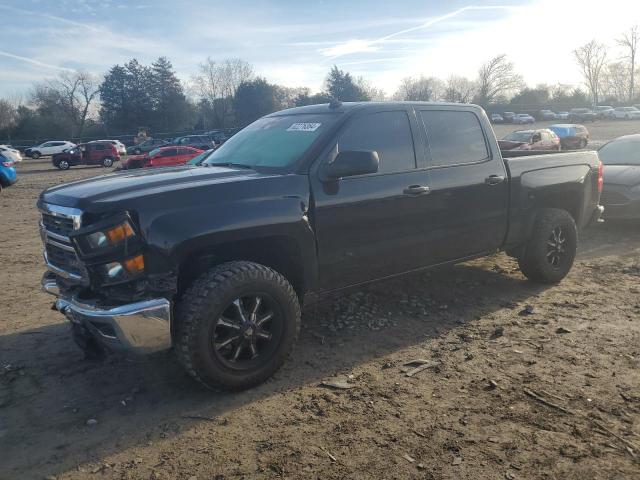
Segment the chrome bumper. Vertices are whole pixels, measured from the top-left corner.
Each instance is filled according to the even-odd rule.
[[[95,339],[108,348],[114,350],[124,350],[142,354],[147,354],[171,348],[171,302],[164,298],[154,299],[106,308],[83,303],[73,298],[62,297],[54,278],[46,274],[42,280],[42,286],[44,291],[57,297],[55,304],[56,309],[65,315],[70,322],[85,327]]]

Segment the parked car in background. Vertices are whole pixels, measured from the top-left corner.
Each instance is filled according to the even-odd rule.
[[[229,134],[221,130],[211,130],[213,131],[206,132],[205,135],[211,136],[212,140],[216,143],[217,147],[221,145],[229,139],[232,135]]]
[[[205,151],[194,157],[187,162],[188,165],[192,165],[197,166],[201,165],[215,150],[216,149],[210,149]]]
[[[573,123],[577,122],[596,121],[597,117],[596,113],[591,110],[587,108],[574,108],[569,111],[568,120]]]
[[[585,126],[577,124],[555,124],[548,127],[548,129],[555,133],[560,139],[562,149],[572,149],[585,148],[587,145],[590,137],[587,129]]]
[[[127,155],[138,155],[142,154],[147,153],[161,146],[167,145],[169,143],[165,140],[161,139],[152,138],[133,146],[127,147],[126,151]]]
[[[502,114],[503,120],[504,118],[504,123],[513,123],[513,120],[516,114],[513,112],[505,112]]]
[[[634,107],[616,107],[613,113],[613,117],[617,119],[631,120],[640,119],[640,111]]]
[[[15,149],[10,145],[0,145],[0,154],[2,154],[6,157],[15,163],[22,161],[22,156],[19,150]]]
[[[52,162],[53,166],[62,170],[68,170],[71,166],[84,165],[101,165],[107,168],[112,167],[115,162],[120,160],[120,156],[114,144],[109,141],[95,141],[81,144],[80,144],[63,152],[52,155]]]
[[[492,115],[491,113],[490,119],[492,123],[504,123],[504,119],[500,114],[494,113]]]
[[[129,157],[122,165],[122,169],[132,169],[148,167],[157,167],[183,165],[196,156],[204,152],[202,150],[191,147],[175,146],[166,146],[155,149],[145,155],[133,156]]]
[[[548,129],[538,129],[534,130],[523,130],[515,131],[507,135],[501,140],[497,141],[501,151],[514,150],[558,151],[561,150],[561,143],[559,137],[552,131]]]
[[[556,113],[556,119],[559,120],[568,120],[569,116],[569,112],[565,111],[561,111]]]
[[[512,120],[512,123],[517,124],[522,124],[535,123],[535,118],[530,115],[525,113],[521,113],[514,116]]]
[[[614,108],[611,106],[596,106],[594,111],[599,119],[604,119],[613,117]]]
[[[74,143],[66,141],[48,141],[50,142],[45,142],[39,145],[28,148],[24,152],[26,156],[36,159],[40,158],[42,156],[46,156],[53,155],[57,153],[62,153],[64,150],[72,148],[76,146]]]
[[[550,110],[540,110],[539,115],[539,119],[543,121],[554,120],[557,118],[557,114]]]
[[[17,176],[13,161],[7,156],[6,157],[4,153],[0,152],[0,192],[2,189],[11,185],[17,181]]]
[[[116,148],[118,154],[122,156],[127,154],[127,148],[123,143],[118,140],[97,140],[100,142],[109,142],[113,144]]]
[[[207,150],[215,147],[216,143],[211,135],[189,135],[175,138],[171,143],[177,145],[188,147],[196,148],[202,150]]]
[[[605,218],[625,220],[640,219],[640,134],[620,137],[605,144],[597,151],[603,164],[603,174],[604,180],[601,203],[605,208]]]

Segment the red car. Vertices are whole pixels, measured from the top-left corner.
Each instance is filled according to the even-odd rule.
[[[147,167],[159,167],[179,165],[183,165],[191,159],[204,151],[202,150],[190,147],[172,146],[167,146],[155,149],[146,154],[130,156],[121,167],[124,169],[131,169]]]
[[[547,150],[557,151],[561,150],[561,142],[559,137],[552,130],[546,129],[539,129],[535,130],[523,130],[515,131],[509,134],[502,139],[498,141],[501,151],[511,150],[532,150],[536,151]]]
[[[75,165],[101,165],[108,168],[113,166],[114,162],[120,160],[120,156],[115,146],[111,142],[101,141],[94,141],[75,146],[65,150],[52,156],[52,164],[56,167],[62,170],[66,170]]]

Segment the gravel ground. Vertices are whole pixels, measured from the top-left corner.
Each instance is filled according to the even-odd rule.
[[[233,394],[204,392],[177,367],[169,353],[145,358],[112,357],[101,363],[86,362],[73,344],[62,316],[50,310],[51,298],[38,290],[42,264],[35,199],[45,186],[104,173],[101,168],[75,168],[65,173],[52,170],[46,161],[25,161],[19,168],[20,182],[1,194],[0,265],[0,479],[225,479],[248,478],[343,479],[640,479],[640,224],[603,224],[583,232],[578,260],[570,276],[558,286],[538,286],[525,280],[512,259],[502,255],[408,276],[333,298],[304,311],[301,340],[291,360],[268,383],[246,392]]]

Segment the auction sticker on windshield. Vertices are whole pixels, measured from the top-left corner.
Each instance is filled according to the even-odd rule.
[[[294,123],[286,130],[289,131],[293,131],[312,132],[316,131],[321,125],[321,123]]]

